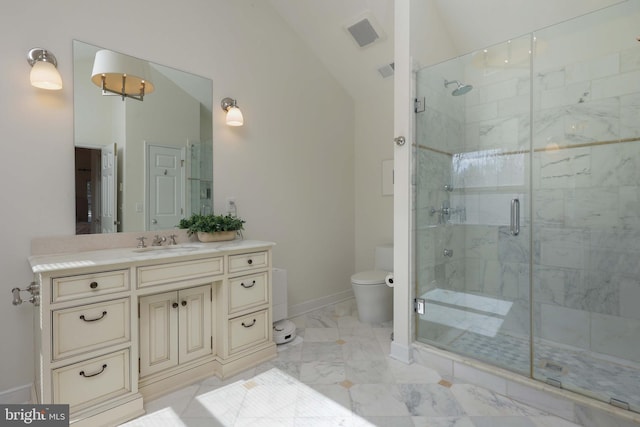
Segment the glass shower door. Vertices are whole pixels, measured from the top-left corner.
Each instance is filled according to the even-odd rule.
[[[419,70],[416,77],[417,98],[424,104],[424,111],[416,113],[417,156],[416,183],[416,294],[423,312],[416,317],[417,340],[528,375],[530,371],[530,275],[531,234],[529,217],[530,201],[530,139],[531,37],[525,36],[440,64]]]
[[[534,377],[550,384],[591,396],[617,406],[640,412],[640,237],[640,46],[638,42],[640,19],[640,1],[630,1],[536,32],[537,48],[534,60],[533,111],[533,194],[535,227],[533,236],[535,245],[533,293],[535,350]]]

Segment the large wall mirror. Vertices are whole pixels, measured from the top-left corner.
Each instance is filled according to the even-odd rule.
[[[74,124],[76,215],[76,234],[147,231],[175,228],[181,218],[197,213],[211,213],[213,196],[212,80],[154,63],[149,63],[124,55],[128,61],[142,61],[149,74],[147,78],[153,85],[153,92],[145,94],[142,101],[104,91],[91,80],[96,53],[103,48],[78,41],[73,41],[74,67]]]

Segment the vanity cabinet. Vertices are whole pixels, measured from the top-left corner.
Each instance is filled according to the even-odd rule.
[[[135,296],[131,292],[131,270],[124,265],[117,263],[104,267],[96,267],[92,263],[68,262],[66,268],[40,271],[34,268],[40,293],[36,322],[36,346],[38,351],[35,386],[37,401],[41,403],[69,404],[71,421],[75,425],[96,425],[96,412],[109,412],[106,422],[118,422],[143,413],[142,400],[137,391],[135,354],[137,350],[136,335],[132,321]]]
[[[218,347],[222,355],[229,360],[233,360],[234,355],[254,346],[262,344],[271,339],[271,316],[270,309],[271,287],[271,275],[269,255],[268,250],[243,254],[230,255],[228,261],[228,269],[230,274],[228,286],[218,288],[218,322],[221,326],[221,332],[218,336]]]
[[[196,243],[164,250],[125,248],[86,252],[31,256],[30,261],[40,293],[35,324],[37,352],[35,390],[37,403],[65,403],[70,405],[70,419],[73,426],[115,425],[143,414],[143,402],[211,375],[225,378],[276,356],[276,347],[272,340],[271,290],[271,242],[238,241],[229,243]]]
[[[209,355],[213,354],[212,322],[212,284],[142,297],[139,300],[140,358],[140,378]]]

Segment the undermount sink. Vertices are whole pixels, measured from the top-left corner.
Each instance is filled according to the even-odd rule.
[[[198,249],[198,246],[184,245],[169,245],[165,246],[150,246],[142,248],[137,248],[132,251],[138,253],[142,253],[160,251],[190,251]]]

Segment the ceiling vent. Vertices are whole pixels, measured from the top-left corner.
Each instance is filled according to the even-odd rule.
[[[378,71],[383,78],[391,77],[394,73],[395,64],[394,63],[390,63],[382,66],[378,68]]]
[[[361,15],[353,24],[350,24],[345,27],[354,40],[357,45],[361,48],[367,47],[374,43],[385,39],[385,35],[380,26],[370,14]]]

